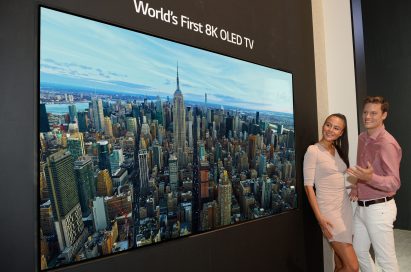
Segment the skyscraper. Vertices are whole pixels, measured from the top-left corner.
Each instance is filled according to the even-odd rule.
[[[215,152],[215,161],[217,162],[222,159],[222,146],[220,142],[219,141],[216,145]]]
[[[132,106],[132,116],[136,118],[137,120],[140,116],[140,107],[138,105],[134,104]]]
[[[85,153],[84,145],[83,134],[78,132],[69,135],[67,140],[67,144],[68,152],[69,150],[73,157],[73,160],[77,160],[77,158],[84,155]]]
[[[77,253],[87,235],[87,232],[84,228],[81,209],[79,201],[78,193],[75,176],[73,168],[73,158],[70,152],[62,150],[51,155],[47,159],[47,163],[45,167],[46,180],[49,188],[55,227],[57,234],[59,245],[61,251],[68,247],[72,247],[71,254],[66,258],[70,259]]]
[[[279,135],[283,134],[284,126],[282,124],[278,124],[280,125],[277,125],[277,132]]]
[[[232,116],[227,116],[226,119],[226,130],[225,134],[226,138],[230,138],[229,137],[230,130],[232,135],[234,131],[234,117]]]
[[[74,170],[78,189],[81,208],[83,217],[87,217],[90,213],[89,207],[92,199],[96,196],[96,188],[93,171],[93,163],[91,157],[87,156],[80,156],[74,163]]]
[[[110,157],[109,159],[109,155],[110,156],[109,152],[108,141],[104,140],[102,140],[97,142],[98,144],[98,161],[99,169],[102,170],[107,169],[111,175]]]
[[[235,137],[238,137],[238,135],[240,131],[240,119],[238,115],[238,112],[236,112],[236,114],[234,118],[234,128],[235,134],[234,132]]]
[[[203,203],[203,206],[201,214],[201,227],[203,231],[215,228],[218,224],[218,219],[219,221],[218,214],[218,206],[216,201],[214,200],[215,201]]]
[[[250,167],[255,168],[255,162],[257,146],[257,139],[256,135],[250,135],[248,139],[248,156]]]
[[[149,173],[147,157],[148,154],[146,149],[140,149],[138,153],[139,172],[140,182],[140,192],[144,194],[147,192],[148,187]]]
[[[209,195],[209,172],[210,168],[209,163],[208,161],[200,161],[200,195],[202,203],[203,203],[208,199]]]
[[[176,192],[178,188],[178,161],[176,156],[172,155],[171,155],[169,159],[169,173],[170,187],[173,192]]]
[[[204,110],[203,110],[206,117],[207,117],[207,109],[208,111],[207,104],[207,93],[205,93],[205,99],[204,106]]]
[[[131,193],[129,190],[128,193],[123,193],[109,197],[105,198],[105,204],[107,212],[108,219],[111,220],[115,220],[117,216],[126,216],[130,213],[132,212],[132,204]]]
[[[203,116],[201,120],[201,139],[204,140],[205,138],[207,126],[207,122],[206,117]]]
[[[104,117],[105,133],[108,137],[113,137],[112,123],[110,117]]]
[[[47,187],[47,185],[45,173],[44,168],[45,170],[45,162],[40,162],[40,168],[39,179],[40,199],[40,203],[43,203],[49,200],[49,191]]]
[[[122,149],[114,149],[111,155],[110,156],[110,165],[112,173],[114,173],[119,169],[120,169],[121,164],[124,162],[124,158],[123,151]]]
[[[197,141],[201,139],[201,134],[200,136],[201,130],[201,116],[197,116],[193,117],[196,118],[196,123],[195,121],[193,126],[195,129],[196,137]]]
[[[158,120],[159,124],[164,125],[164,121],[163,119],[164,115],[163,104],[160,97],[158,96],[157,95],[156,104],[156,119]]]
[[[206,159],[206,155],[205,146],[203,142],[202,141],[199,145],[199,157],[200,161],[204,161]]]
[[[174,145],[174,151],[178,154],[180,148],[183,153],[185,148],[186,134],[185,111],[184,100],[183,95],[180,89],[179,83],[178,66],[177,67],[177,88],[174,94],[173,103],[173,131],[174,137],[173,141]]]
[[[103,197],[96,197],[96,198],[93,202],[93,219],[95,228],[97,231],[104,230],[107,226],[107,219],[105,206],[104,199]]]
[[[93,97],[92,102],[93,120],[94,128],[98,131],[104,131],[104,118],[102,100],[100,99],[94,98]]]
[[[135,137],[137,134],[137,119],[134,117],[127,117],[126,121],[127,123],[127,131],[133,133]]]
[[[70,134],[74,134],[79,132],[78,125],[77,123],[70,123],[68,126],[68,133]]]
[[[77,113],[78,121],[78,125],[80,133],[81,132],[86,132],[87,130],[87,112],[83,111]]]
[[[145,116],[143,116],[143,122],[141,126],[141,135],[144,136],[148,136],[150,133],[150,127],[148,123],[147,122],[147,117]],[[137,133],[137,130],[136,131]]]
[[[292,176],[292,172],[293,166],[291,162],[287,161],[282,165],[283,180],[284,179],[290,179]]]
[[[198,128],[198,133],[194,133],[193,138],[193,185],[192,218],[192,228],[194,232],[201,230],[201,221],[200,223],[201,209],[200,186],[199,173],[199,165],[198,152],[197,147],[198,149],[199,132]],[[199,122],[199,118],[197,118],[197,108],[194,108],[193,121],[194,119],[193,127],[199,127],[197,122]]]
[[[98,172],[97,185],[96,192],[97,190],[97,196],[103,196],[101,197],[108,196],[112,196],[113,194],[113,186],[111,178],[109,173],[107,169],[103,169],[105,170],[101,170]]]
[[[77,112],[76,105],[74,104],[72,104],[67,107],[69,107],[69,111],[70,123],[76,123],[77,121]]]
[[[272,186],[272,180],[269,178],[267,177],[263,179],[261,202],[261,204],[262,208],[266,209],[270,209],[271,207]]]
[[[266,173],[266,156],[263,154],[260,155],[260,156],[258,168],[258,175],[261,176]]]
[[[219,185],[218,186],[218,203],[220,207],[220,221],[221,225],[226,225],[231,224],[231,200],[232,190],[231,181],[230,181],[226,170],[225,169],[221,176],[221,181]]]
[[[194,121],[190,120],[188,122],[188,146],[192,148],[193,146],[193,122]]]
[[[40,104],[40,124],[39,128],[40,132],[49,132],[50,130],[50,129],[47,112],[46,109],[46,105],[44,104]]]
[[[53,214],[50,200],[49,200],[44,203],[40,205],[40,227],[44,235],[47,236],[55,235],[56,234],[54,226],[53,218]]]
[[[150,134],[152,138],[153,139],[157,139],[158,137],[157,138],[158,126],[158,120],[152,120],[151,124],[150,125]]]
[[[295,138],[294,131],[290,131],[292,130],[288,131],[287,136],[287,148],[292,149],[296,148],[295,147]]]
[[[163,168],[163,154],[161,145],[158,144],[158,142],[156,142],[153,147],[153,165],[157,165],[159,171],[160,170]]]

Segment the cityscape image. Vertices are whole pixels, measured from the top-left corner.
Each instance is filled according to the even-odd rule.
[[[51,269],[87,260],[208,231],[285,212],[297,208],[292,74],[282,71],[73,15],[42,7],[40,11],[39,108],[39,252],[41,269]]]

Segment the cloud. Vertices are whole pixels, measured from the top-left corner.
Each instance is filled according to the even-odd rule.
[[[170,81],[172,80],[167,79],[164,80],[164,85],[168,85],[175,84]]]
[[[112,83],[116,85],[131,88],[141,89],[145,89],[147,90],[151,89],[151,87],[146,85],[133,83],[129,82],[121,81],[109,81],[107,82]]]
[[[110,80],[123,79],[128,77],[126,74],[118,73],[112,71],[104,70],[100,68],[94,68],[90,66],[79,64],[72,62],[60,62],[50,58],[46,58],[41,61],[40,68],[44,72],[56,74],[67,75],[88,78],[88,79],[105,80]]]
[[[121,74],[113,72],[108,72],[108,74],[114,76],[118,77],[122,77],[126,78],[129,77],[125,74]]]

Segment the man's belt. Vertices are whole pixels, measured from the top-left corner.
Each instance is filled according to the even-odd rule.
[[[358,205],[360,206],[367,207],[371,205],[385,202],[389,201],[395,197],[393,196],[390,196],[386,197],[377,199],[369,200],[358,200]]]

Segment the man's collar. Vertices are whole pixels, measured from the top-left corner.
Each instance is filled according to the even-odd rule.
[[[384,132],[385,130],[385,128],[384,123],[383,125],[379,127],[373,132],[371,133],[373,134],[368,134],[368,132],[366,133],[367,137],[368,138],[372,138],[370,139],[376,140],[380,134]]]

